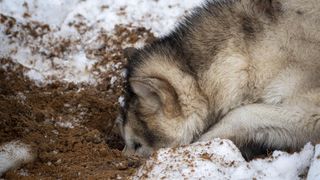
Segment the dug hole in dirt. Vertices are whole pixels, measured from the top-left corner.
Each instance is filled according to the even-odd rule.
[[[119,112],[119,104],[118,99],[123,92],[122,88],[123,86],[124,78],[118,77],[119,80],[113,85],[110,84],[110,74],[101,72],[100,76],[105,79],[95,85],[66,83],[57,81],[41,86],[37,85],[32,81],[25,77],[24,73],[25,69],[17,63],[13,63],[10,57],[1,57],[1,64],[6,64],[6,68],[0,68],[0,145],[15,140],[19,140],[27,144],[31,145],[36,157],[34,162],[26,164],[21,167],[6,172],[3,176],[4,179],[98,179],[118,179],[127,178],[134,173],[136,169],[140,166],[143,160],[136,157],[125,157],[121,152],[124,144],[115,125],[115,121]],[[130,41],[134,42],[138,41],[142,32],[148,34],[150,42],[154,36],[147,30],[143,28],[138,28],[134,30],[129,30],[123,27],[119,27],[114,39],[116,39],[120,45],[122,41]],[[91,52],[97,56],[101,56],[100,66],[111,62],[109,61],[126,63],[123,54],[123,49],[119,46],[116,52],[104,52],[98,49]],[[29,31],[32,32],[32,27],[28,27]]]

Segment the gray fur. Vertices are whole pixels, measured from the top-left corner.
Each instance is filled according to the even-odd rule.
[[[172,147],[190,143],[196,141],[206,141],[216,137],[232,139],[240,148],[252,144],[274,149],[298,149],[309,141],[320,142],[320,30],[320,0],[218,0],[208,2],[202,7],[195,9],[193,14],[187,17],[172,33],[133,53],[129,60],[128,92],[129,96],[125,114],[125,120],[121,127],[127,146],[127,152],[145,155],[149,155],[152,151],[162,147]]]

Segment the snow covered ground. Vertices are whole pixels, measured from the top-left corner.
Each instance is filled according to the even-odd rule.
[[[320,180],[320,144],[319,144],[317,145],[316,145],[315,149],[315,153],[313,158],[312,161],[309,171],[307,179],[310,180]]]
[[[138,0],[134,1],[118,0],[53,0],[49,1],[29,0],[1,0],[0,5],[0,14],[13,17],[15,19],[8,19],[1,15],[1,21],[6,22],[0,25],[0,57],[5,57],[25,67],[25,75],[40,85],[56,81],[94,84],[104,80],[100,75],[101,72],[116,71],[123,74],[122,63],[111,62],[107,64],[99,65],[100,57],[91,55],[89,50],[102,48],[106,52],[114,53],[114,48],[119,48],[113,42],[112,36],[115,32],[116,25],[122,25],[130,27],[146,27],[157,36],[161,36],[169,32],[177,21],[194,6],[201,4],[202,0]],[[245,162],[238,150],[230,141],[217,139],[207,143],[197,143],[192,145],[174,149],[162,149],[145,164],[137,173],[135,178],[144,177],[155,179],[165,178],[170,179],[194,178],[199,179],[203,178],[226,179],[299,179],[299,175],[304,173],[311,167],[307,178],[311,180],[320,179],[320,146],[318,145],[314,148],[311,144],[307,144],[300,153],[289,154],[277,151],[270,158],[254,160],[250,162]],[[120,44],[120,48],[128,46],[143,46],[143,41]],[[108,47],[101,46],[107,42],[102,41],[105,34],[107,38]],[[36,32],[27,31],[28,27],[37,28]],[[110,84],[114,83],[118,79],[110,77]],[[7,68],[7,64],[2,62],[2,68]]]
[[[192,0],[175,1],[163,0],[159,1],[141,0],[134,1],[118,0],[89,0],[85,1],[81,0],[58,0],[46,1],[28,0],[24,1],[18,0],[2,0],[0,3],[0,13],[15,18],[13,27],[9,26],[11,31],[23,32],[26,24],[33,27],[39,25],[37,38],[32,34],[24,33],[17,37],[12,37],[12,35],[5,35],[9,28],[3,25],[0,26],[0,41],[1,47],[0,54],[3,56],[10,56],[15,61],[27,68],[25,75],[41,84],[57,80],[66,82],[85,83],[95,84],[102,79],[98,77],[99,72],[95,71],[96,63],[100,60],[96,57],[90,55],[90,49],[101,48],[103,42],[101,42],[101,35],[112,35],[115,31],[116,25],[121,25],[133,27],[144,27],[151,30],[155,35],[160,36],[166,34],[171,30],[178,19],[191,8],[198,4],[200,4],[201,0],[190,1]],[[139,41],[133,44],[122,44],[122,46],[142,46],[143,42]],[[111,52],[115,45],[110,40],[109,46],[104,49]],[[106,66],[102,66],[97,69],[104,72],[111,70]],[[47,23],[48,26],[39,26]],[[113,63],[109,66],[115,66]]]
[[[256,159],[249,162],[246,162],[237,148],[230,140],[214,139],[214,141],[197,143],[188,146],[172,149],[173,148],[162,149],[149,159],[137,172],[133,179],[139,179],[145,177],[152,179],[213,179],[217,180],[232,179],[254,179],[289,180],[300,179],[301,176],[307,172],[309,167],[312,162],[312,166],[308,178],[311,180],[320,178],[319,173],[320,169],[319,164],[320,160],[315,157],[314,148],[311,144],[307,144],[299,153],[289,154],[284,152],[278,151],[273,152],[272,156],[264,159]],[[319,145],[316,148],[317,153],[320,150]],[[313,157],[313,162],[311,161]]]
[[[142,26],[147,28],[151,28],[156,35],[163,35],[171,30],[178,19],[187,11],[193,7],[200,4],[203,0],[139,0],[134,1],[120,0],[57,0],[47,1],[25,0],[3,0],[1,4],[0,11],[3,14],[12,16],[22,21],[26,19],[24,14],[27,13],[32,17],[28,18],[61,28],[62,33],[72,32],[72,34],[76,32],[71,29],[68,24],[81,19],[89,26],[93,26],[98,29],[103,28],[110,32],[112,31],[115,25],[122,24],[131,24],[135,26]]]

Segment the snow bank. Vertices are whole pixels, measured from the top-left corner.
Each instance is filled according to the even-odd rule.
[[[307,180],[320,180],[320,144],[316,145],[315,149],[315,153],[310,167],[310,171],[309,169]]]
[[[11,142],[0,146],[0,178],[3,173],[12,168],[15,168],[19,166],[24,163],[27,163],[33,160],[33,155],[32,155],[30,147],[27,145],[18,141],[13,141]]]
[[[299,175],[306,173],[307,171],[314,153],[314,147],[310,144],[305,145],[301,152],[292,154],[284,153],[286,152],[275,151],[271,157],[264,159],[258,159],[247,162],[245,161],[240,152],[232,142],[228,140],[214,139],[213,141],[196,143],[185,147],[161,149],[146,162],[137,172],[133,179],[147,178],[150,179],[182,179],[186,178],[191,179],[268,179],[273,180],[277,179],[286,180],[286,179],[290,180],[299,179]]]

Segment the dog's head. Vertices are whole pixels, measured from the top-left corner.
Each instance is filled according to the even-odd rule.
[[[129,79],[129,88],[130,94],[127,98],[127,103],[123,121],[120,125],[121,132],[126,144],[126,148],[125,150],[127,154],[136,154],[145,156],[149,156],[152,151],[160,148],[178,145],[179,139],[176,139],[179,137],[177,128],[180,126],[178,122],[182,120],[180,107],[177,96],[173,87],[169,83],[164,80],[152,77],[136,77]]]
[[[204,126],[201,115],[206,115],[206,103],[199,93],[197,87],[191,78],[184,74],[170,61],[163,61],[162,56],[146,54],[146,52],[151,52],[144,49],[129,56],[129,70],[127,82],[127,92],[126,101],[123,114],[123,120],[119,124],[121,133],[126,144],[125,153],[149,156],[153,151],[163,147],[172,147],[190,143],[202,130]],[[164,53],[161,50],[161,55],[170,53]]]
[[[129,49],[129,54],[125,55],[129,58],[129,70],[127,82],[126,102],[124,108],[122,121],[120,121],[119,126],[122,136],[125,141],[126,146],[124,150],[126,154],[133,154],[145,156],[149,156],[153,151],[163,147],[170,147],[180,145],[182,140],[178,137],[182,136],[180,132],[181,127],[181,122],[183,122],[183,116],[177,93],[176,92],[174,87],[170,84],[168,80],[153,76],[142,76],[132,73],[141,67],[134,63],[139,63],[144,56],[142,51],[138,51],[133,49]]]

